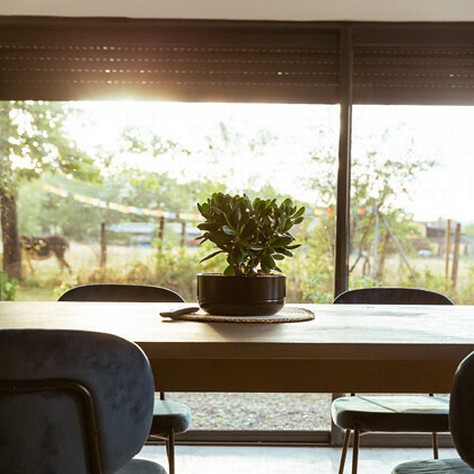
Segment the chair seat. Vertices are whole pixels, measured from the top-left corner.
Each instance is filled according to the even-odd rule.
[[[122,468],[115,472],[115,474],[167,474],[165,469],[157,463],[150,461],[142,459],[133,459],[124,465]]]
[[[191,410],[187,405],[177,402],[166,400],[162,400],[155,398],[152,426],[150,432],[153,435],[167,435],[172,429],[176,433],[181,433],[186,431],[189,429],[191,421]]]
[[[444,397],[423,395],[379,396],[369,396],[359,395],[336,398],[332,405],[332,417],[335,424],[344,429],[352,429],[357,426],[362,431],[413,432],[449,432],[448,414],[449,410],[449,397]]]
[[[403,463],[397,466],[392,470],[392,474],[474,474],[474,469],[469,466],[459,458],[453,459],[445,459],[413,461]]]

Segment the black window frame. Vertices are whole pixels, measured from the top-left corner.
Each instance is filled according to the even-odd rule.
[[[340,130],[338,160],[335,271],[335,295],[347,289],[350,232],[349,223],[352,108],[354,104],[474,105],[474,22],[304,22],[90,18],[17,16],[0,16],[0,100],[99,100],[124,96],[150,100],[305,103],[340,104]],[[327,433],[314,436],[303,433],[293,433],[296,442],[327,441]],[[284,440],[278,434],[273,436],[275,443]]]

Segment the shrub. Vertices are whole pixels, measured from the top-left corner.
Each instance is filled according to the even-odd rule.
[[[14,279],[10,279],[4,271],[0,271],[0,301],[14,301],[16,296],[16,290],[18,285],[18,281]]]

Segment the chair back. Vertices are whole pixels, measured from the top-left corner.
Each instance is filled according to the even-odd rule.
[[[464,359],[459,365],[453,379],[451,390],[449,414],[449,419],[450,429],[456,449],[463,460],[465,462],[474,468],[474,351]]]
[[[444,305],[454,304],[450,299],[443,294],[428,290],[416,288],[394,287],[375,287],[373,288],[364,288],[349,290],[339,294],[333,301],[334,304],[395,304]]]
[[[184,298],[176,292],[170,289],[158,286],[146,285],[103,283],[87,284],[71,288],[61,295],[58,301],[81,301],[104,302],[185,302]]]
[[[154,388],[153,378],[147,357],[137,345],[121,338],[108,334],[74,330],[1,329],[0,337],[0,472],[13,474],[29,472],[55,474],[71,473],[78,474],[106,474],[115,472],[140,451],[149,433],[153,412]]]

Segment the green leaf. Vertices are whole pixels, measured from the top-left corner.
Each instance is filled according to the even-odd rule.
[[[266,272],[271,272],[274,268],[276,265],[276,264],[272,256],[268,255],[264,255],[262,258],[261,263],[262,269]]]
[[[235,271],[234,267],[233,267],[229,265],[229,266],[226,267],[223,273],[226,276],[235,276]]]
[[[301,244],[294,244],[296,245],[287,246],[286,248],[290,250],[293,250],[297,248],[301,247]]]
[[[241,220],[242,218],[242,213],[239,207],[236,207],[232,213],[230,217],[230,222],[234,228],[238,228]]]
[[[294,255],[290,251],[282,247],[275,249],[276,252],[284,255],[288,257],[292,257]]]
[[[295,213],[294,218],[298,218],[302,216],[305,212],[305,207],[302,207]]]
[[[237,247],[232,250],[230,257],[234,266],[239,266],[243,263],[244,257],[244,255],[242,251],[239,247]]]
[[[228,235],[235,236],[236,234],[235,230],[228,226],[223,226],[222,229],[223,232]]]
[[[290,236],[281,236],[283,237],[278,237],[275,239],[271,241],[271,245],[275,248],[276,247],[284,247],[291,243],[294,239]]]
[[[220,251],[213,252],[213,253],[208,255],[200,260],[199,263],[201,263],[214,257],[219,254],[224,253],[223,250],[218,250]]]

